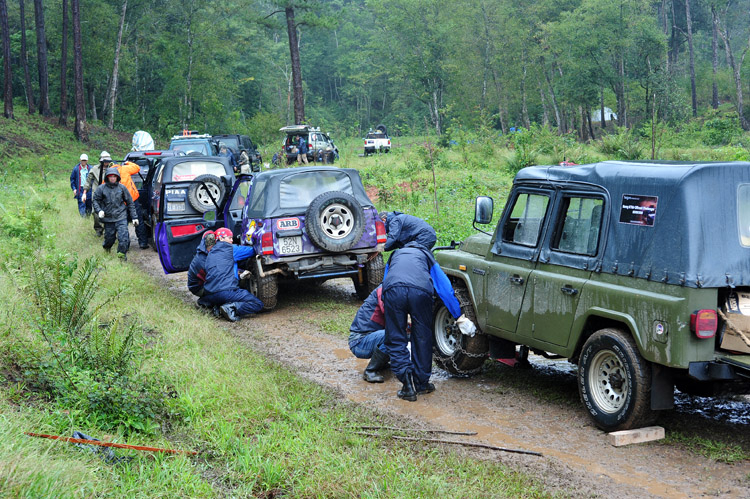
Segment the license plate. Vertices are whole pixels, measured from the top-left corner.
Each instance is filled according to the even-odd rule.
[[[302,236],[292,236],[290,237],[284,237],[278,238],[279,242],[279,253],[282,255],[293,254],[302,252]]]
[[[179,202],[168,202],[167,205],[167,211],[171,213],[176,212],[184,212],[186,209],[186,204],[183,202],[177,203]]]

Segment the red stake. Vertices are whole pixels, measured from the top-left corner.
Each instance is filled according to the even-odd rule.
[[[113,443],[82,439],[35,433],[25,432],[28,436],[44,438],[56,440],[60,440],[72,443],[76,443],[87,444],[105,447],[111,447],[127,449],[131,449],[143,451],[160,452],[176,454],[184,454],[195,455],[198,453],[194,451],[187,451],[170,449],[166,449],[146,446],[140,446],[125,444]]]

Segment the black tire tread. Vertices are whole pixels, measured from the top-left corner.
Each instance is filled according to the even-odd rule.
[[[455,375],[473,375],[479,372],[487,357],[489,349],[489,339],[480,329],[477,323],[475,312],[468,289],[463,283],[454,284],[455,294],[460,304],[462,313],[477,326],[477,333],[472,337],[462,335],[461,349],[476,356],[468,356],[459,350],[451,356],[445,356],[438,348],[436,344],[433,348],[433,358],[437,366]],[[445,306],[439,302],[434,315],[435,317],[439,308]]]
[[[213,209],[219,209],[216,207],[208,206],[201,203],[197,196],[198,190],[204,188],[201,183],[193,183],[188,190],[188,200],[191,206],[197,211],[201,213],[204,213]],[[193,182],[198,182],[202,181],[206,183],[212,183],[218,186],[219,190],[219,196],[216,202],[220,206],[226,194],[226,189],[224,184],[220,178],[214,175],[209,174],[205,174],[196,177]]]
[[[356,199],[350,194],[339,191],[327,191],[312,200],[305,213],[305,229],[310,239],[315,245],[324,250],[334,252],[343,252],[352,248],[361,238],[364,232],[364,210]],[[343,204],[351,210],[354,218],[354,227],[346,238],[339,240],[332,240],[324,234],[319,225],[319,217],[321,210],[335,202]]]

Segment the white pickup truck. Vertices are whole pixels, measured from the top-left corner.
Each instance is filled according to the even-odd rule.
[[[391,146],[391,142],[384,125],[379,125],[373,132],[372,128],[367,134],[364,140],[364,155],[367,156],[376,152],[382,152],[386,153],[390,152]]]

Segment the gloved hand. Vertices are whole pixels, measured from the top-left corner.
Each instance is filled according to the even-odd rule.
[[[99,218],[104,218],[105,214],[106,213],[102,210],[100,210],[98,214]]]
[[[462,334],[472,337],[475,335],[477,330],[475,324],[464,315],[461,315],[456,321],[457,324]]]
[[[132,222],[134,227],[137,227],[139,224],[139,220],[134,218]]]

